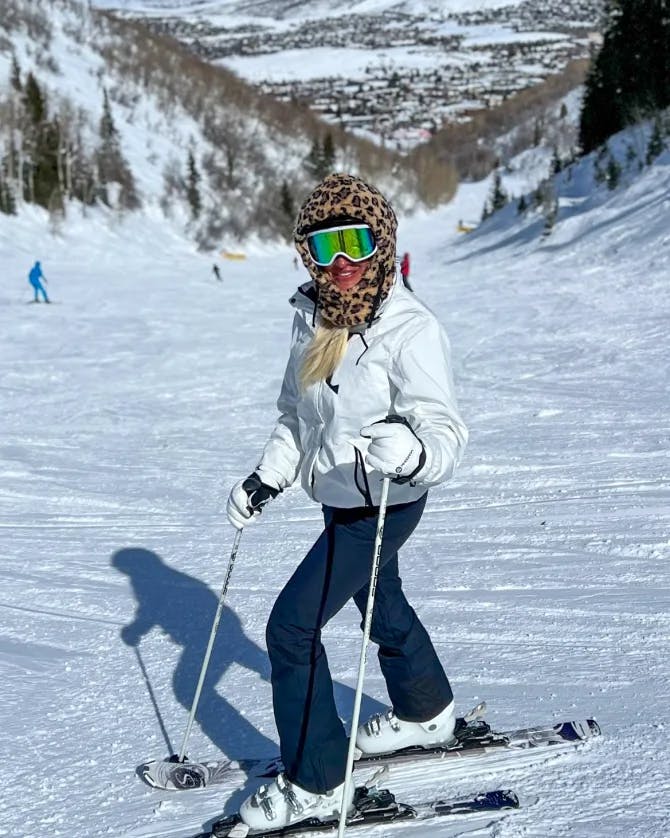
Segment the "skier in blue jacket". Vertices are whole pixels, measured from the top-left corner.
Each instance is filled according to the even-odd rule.
[[[47,281],[42,271],[40,262],[36,261],[34,265],[31,269],[28,276],[30,284],[32,285],[35,295],[34,302],[39,302],[39,294],[41,291],[45,303],[51,303],[45,289],[42,284],[41,280]]]

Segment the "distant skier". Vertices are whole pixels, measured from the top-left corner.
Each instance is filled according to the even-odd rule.
[[[28,276],[30,284],[31,284],[34,290],[35,297],[33,302],[39,302],[39,294],[41,291],[45,303],[51,303],[45,289],[42,284],[41,280],[47,281],[42,271],[40,262],[36,261],[34,265],[31,269]]]
[[[218,281],[223,281],[221,277],[220,270],[218,265],[214,264],[212,269],[215,276]]]
[[[413,291],[412,287],[409,280],[410,268],[410,257],[408,252],[404,252],[400,265],[400,269],[403,282],[405,286],[408,290]]]

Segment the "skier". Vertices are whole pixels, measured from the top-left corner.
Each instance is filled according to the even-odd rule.
[[[266,641],[272,667],[273,704],[284,772],[241,803],[240,818],[253,829],[275,829],[313,817],[324,821],[340,814],[349,743],[334,702],[332,682],[320,630],[352,597],[363,614],[366,607],[383,476],[392,476],[371,632],[393,707],[357,728],[357,746],[366,754],[387,752],[412,745],[426,746],[452,740],[455,722],[453,692],[427,633],[402,591],[397,554],[421,519],[429,487],[450,478],[460,458],[468,436],[454,399],[447,338],[434,315],[395,279],[397,221],[392,207],[376,188],[349,174],[331,174],[315,189],[299,211],[294,236],[296,249],[313,280],[300,287],[291,300],[295,310],[292,345],[278,403],[280,415],[253,473],[233,485],[227,504],[228,519],[237,529],[256,521],[265,505],[300,476],[304,489],[323,508],[325,528],[277,598],[267,624]],[[351,808],[353,787],[344,805]]]
[[[400,269],[403,282],[405,286],[408,290],[413,291],[413,289],[409,281],[410,265],[410,257],[408,252],[404,252],[400,265]]]
[[[218,281],[223,281],[221,277],[219,266],[216,264],[214,264],[212,269],[215,276]]]
[[[50,303],[45,289],[42,284],[41,280],[47,281],[42,271],[40,262],[36,260],[28,275],[29,281],[34,290],[34,301],[35,303],[39,302],[39,294],[41,291],[45,303]]]

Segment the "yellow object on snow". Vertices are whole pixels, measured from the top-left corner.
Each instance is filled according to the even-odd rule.
[[[225,259],[236,260],[246,260],[246,254],[242,252],[235,252],[226,250],[222,250],[220,255]]]

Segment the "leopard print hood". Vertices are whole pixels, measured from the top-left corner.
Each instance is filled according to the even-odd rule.
[[[397,220],[391,205],[377,189],[354,175],[335,173],[326,177],[307,198],[299,211],[294,234],[295,246],[315,285],[317,293],[317,309],[322,318],[334,326],[352,328],[372,321],[380,305],[389,294],[395,279],[396,243]],[[374,233],[378,249],[369,260],[360,282],[349,291],[341,291],[330,282],[328,272],[314,263],[309,254],[306,241],[307,233],[331,220],[354,220],[368,224]]]

